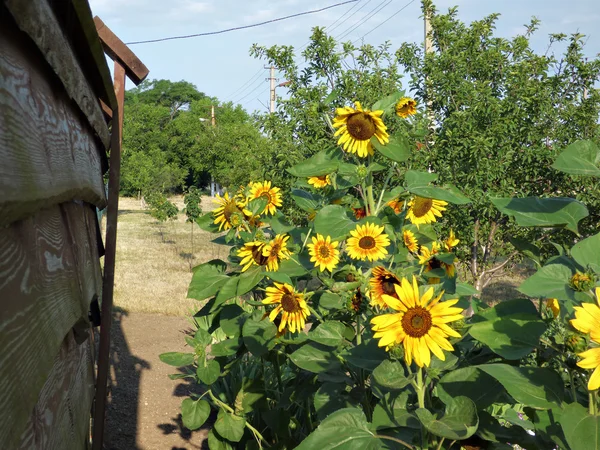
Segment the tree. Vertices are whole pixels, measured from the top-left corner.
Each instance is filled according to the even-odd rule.
[[[455,209],[448,217],[448,226],[454,227],[465,246],[462,250],[471,254],[469,268],[478,289],[482,288],[518,253],[520,236],[530,241],[547,230],[520,230],[503,218],[489,200],[494,197],[527,196],[549,197],[563,194],[576,197],[589,206],[591,214],[581,229],[587,235],[599,226],[599,185],[573,181],[566,175],[554,172],[550,167],[558,151],[577,139],[598,139],[599,128],[600,92],[593,87],[600,77],[600,59],[587,60],[583,53],[583,36],[576,34],[569,38],[561,34],[551,35],[548,50],[545,54],[535,54],[528,42],[540,23],[534,18],[521,35],[508,39],[493,36],[498,14],[489,16],[468,26],[457,19],[457,8],[451,8],[447,14],[438,14],[430,0],[423,1],[423,12],[431,17],[433,52],[425,54],[418,44],[403,44],[397,52],[398,59],[411,75],[410,85],[421,104],[427,104],[435,124],[422,150],[415,155],[414,165],[422,169],[430,168],[439,175],[439,180],[460,186],[473,203],[472,208]],[[559,58],[550,52],[554,42],[567,42],[567,50]],[[563,239],[558,232],[553,239]]]

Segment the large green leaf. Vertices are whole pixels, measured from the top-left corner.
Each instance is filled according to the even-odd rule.
[[[537,410],[530,408],[524,408],[524,411],[533,423],[534,424],[536,439],[542,441],[544,445],[539,448],[553,448],[557,443],[560,449],[568,448],[563,430],[560,421],[564,410],[557,406],[556,408],[548,410]]]
[[[352,365],[356,367],[370,371],[372,371],[384,361],[388,356],[386,351],[382,348],[378,346],[378,341],[375,339],[370,339],[369,341],[365,341],[358,345],[344,352],[343,357]]]
[[[504,358],[514,360],[519,359],[529,354],[538,345],[539,339],[546,329],[546,325],[537,315],[521,314],[515,314],[513,315],[475,323],[469,328],[469,333],[477,340],[485,344],[493,351]]]
[[[453,397],[464,396],[470,398],[480,410],[488,407],[494,403],[504,390],[501,384],[488,374],[474,367],[466,367],[449,372],[442,377],[437,386],[437,393],[439,397],[444,403],[448,403]]]
[[[267,319],[259,320],[255,317],[247,320],[244,324],[242,330],[243,339],[244,343],[250,352],[255,356],[262,356],[275,346],[275,337],[277,333],[277,327]]]
[[[231,356],[236,354],[238,350],[242,343],[242,339],[240,337],[236,337],[231,339],[226,339],[211,346],[210,353],[216,357]]]
[[[399,91],[378,100],[374,103],[371,108],[372,111],[383,110],[385,114],[395,113],[395,107],[398,102],[401,98],[405,96],[405,91]]]
[[[346,236],[357,225],[347,216],[345,208],[339,205],[328,205],[319,211],[316,216],[314,222],[315,232],[325,236],[330,236],[333,240],[337,240]]]
[[[175,367],[179,367],[191,365],[194,361],[194,353],[167,352],[159,355],[159,358],[162,362]]]
[[[198,362],[198,367],[196,372],[198,377],[201,382],[207,385],[210,385],[216,382],[220,375],[221,371],[220,365],[215,359],[208,360],[204,358]]]
[[[374,450],[380,448],[381,443],[369,429],[367,420],[364,414],[361,410],[353,408],[345,408],[335,412],[322,421],[318,428],[314,431],[296,447],[296,450],[330,450],[334,449],[345,450]]]
[[[571,269],[561,264],[551,264],[541,268],[519,286],[518,290],[528,296],[533,297],[556,298],[560,300],[568,300],[573,298],[573,293],[568,284],[572,274]]]
[[[584,204],[572,198],[549,198],[528,197],[524,198],[492,198],[490,199],[496,208],[504,214],[514,217],[518,225],[523,227],[536,226],[544,227],[563,226],[572,231],[578,234],[578,225],[579,221],[588,216],[588,210]]]
[[[400,162],[406,161],[410,156],[410,145],[407,139],[403,136],[396,135],[398,136],[390,136],[389,142],[383,146],[374,136],[371,140],[371,143],[376,150],[384,156],[393,161]]]
[[[600,416],[596,415],[590,415],[586,408],[576,402],[565,407],[560,420],[566,439],[572,450],[588,450],[600,448]]]
[[[466,397],[459,396],[452,399],[446,406],[445,414],[441,418],[437,418],[429,410],[422,408],[417,409],[416,413],[423,426],[430,432],[438,436],[453,440],[459,440],[466,439],[471,436],[476,432],[478,425],[477,407],[473,401]]]
[[[287,233],[295,228],[295,226],[289,223],[281,212],[277,211],[275,215],[270,217],[269,216],[261,217],[261,221],[269,224],[273,230],[277,234],[282,234]]]
[[[551,167],[557,170],[574,175],[584,175],[600,177],[600,170],[598,166],[600,163],[600,151],[594,142],[587,140],[580,140],[568,146],[557,158]]]
[[[373,370],[372,379],[379,387],[385,390],[390,391],[400,390],[407,386],[411,381],[406,377],[403,365],[397,361],[391,361],[386,359],[382,362]]]
[[[299,277],[305,275],[307,272],[306,268],[298,261],[297,262],[298,255],[294,254],[288,259],[283,261],[279,264],[279,268],[278,273],[285,274],[290,277]],[[272,273],[266,274],[270,276]]]
[[[430,186],[429,183],[437,179],[437,175],[431,173],[408,170],[405,176],[405,182],[406,190],[418,196],[428,198],[446,201],[455,204],[467,204],[471,201],[459,191],[455,186],[448,184],[441,187]]]
[[[291,196],[295,202],[299,207],[305,211],[310,212],[315,211],[318,207],[318,201],[314,198],[312,194],[303,190],[299,189],[292,189]]]
[[[216,294],[223,285],[231,278],[225,274],[227,264],[220,260],[212,260],[194,268],[192,278],[188,290],[187,297],[199,300],[203,300]]]
[[[346,389],[346,384],[344,383],[324,382],[319,388],[314,397],[314,406],[320,420],[322,420],[332,413],[343,408],[349,408],[357,406],[357,401],[350,396]]]
[[[344,303],[343,299],[339,295],[329,292],[324,292],[319,299],[319,306],[328,310],[335,309],[340,309],[343,307]]]
[[[249,201],[246,207],[252,214],[254,216],[262,214],[265,210],[266,207],[270,200],[266,197],[260,196],[262,197],[255,198]]]
[[[219,226],[214,223],[214,216],[212,212],[210,212],[196,218],[196,222],[201,229],[208,232],[213,233],[219,233]]]
[[[230,413],[220,408],[214,427],[219,434],[219,435],[228,440],[234,442],[239,442],[243,435],[246,422],[244,418]]]
[[[218,435],[218,434],[213,428],[209,432],[207,437],[209,449],[212,450],[233,450],[233,448],[229,442]]]
[[[301,178],[307,178],[309,177],[326,175],[336,171],[340,162],[339,157],[339,152],[335,151],[335,152],[324,150],[296,165],[286,170],[294,176]]]
[[[329,347],[319,344],[310,342],[304,345],[290,355],[290,358],[294,364],[303,369],[314,373],[318,373],[326,371],[333,371],[338,370],[342,367],[340,363]]]
[[[224,333],[229,337],[239,336],[241,333],[241,329],[248,315],[238,304],[234,304],[224,306],[219,315],[219,324]]]
[[[231,276],[221,288],[220,288],[216,298],[216,303],[218,304],[235,297],[238,297],[250,291],[264,278],[265,274],[261,267],[256,266],[241,274]]]
[[[321,344],[332,347],[338,347],[343,342],[344,338],[345,325],[338,321],[325,321],[317,327],[311,330],[308,334],[308,339]]]
[[[537,409],[551,409],[561,404],[564,396],[564,385],[558,373],[549,369],[534,367],[520,367],[510,366],[506,364],[486,364],[477,367],[493,377],[502,384],[508,393],[518,402],[524,405]]]
[[[206,421],[210,414],[210,406],[208,402],[204,400],[194,400],[190,398],[187,398],[182,401],[181,407],[182,421],[185,427],[191,430],[195,430],[201,427]]]
[[[420,423],[416,416],[407,410],[407,405],[408,391],[398,394],[386,394],[376,406],[373,411],[372,429],[378,430],[401,427],[415,428],[416,429],[420,428]]]
[[[600,273],[600,232],[575,244],[571,250],[571,255],[575,261],[585,269],[590,268],[597,273]]]

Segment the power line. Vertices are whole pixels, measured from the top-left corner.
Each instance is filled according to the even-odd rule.
[[[302,12],[254,24],[243,26],[235,27],[218,31],[201,33],[189,35],[177,36],[156,39],[139,41],[125,43],[128,45],[151,43],[179,39],[184,39],[202,36],[214,35],[244,29],[261,26],[267,24],[305,15],[321,12],[333,8],[341,6],[345,4],[356,2],[360,0],[349,0],[332,5],[319,9]]]
[[[414,3],[415,0],[411,0],[410,2],[405,5],[392,15],[375,27],[355,41],[352,43],[354,44],[359,41],[365,38],[366,36],[380,27],[390,20],[409,6],[413,3]]]
[[[232,98],[239,93],[244,91],[247,86],[251,84],[253,82],[260,77],[264,69],[260,68],[256,73],[251,76],[248,80],[237,89],[226,96],[224,101],[228,101],[231,97]]]
[[[342,25],[354,16],[372,1],[373,0],[367,0],[366,2],[362,4],[360,8],[359,8],[345,20],[336,26],[332,28],[329,29],[329,32],[331,32],[336,28],[337,28],[341,25]]]
[[[373,17],[376,14],[391,3],[394,0],[384,0],[377,6],[370,11],[361,22],[358,23],[353,27],[341,36],[338,39],[342,39],[350,34]]]
[[[353,14],[337,25],[335,25],[355,8],[359,5],[360,1],[358,2],[346,11],[346,12],[330,25],[327,28],[329,33],[347,21],[350,17],[354,15],[358,10]],[[358,9],[361,10],[364,5],[365,4]],[[371,0],[368,0],[367,3],[368,4]]]
[[[236,100],[236,103],[241,103],[241,101],[248,97],[255,92],[262,86],[263,86],[264,81],[262,79],[259,84],[257,84],[253,90],[249,92],[244,96],[243,97]]]

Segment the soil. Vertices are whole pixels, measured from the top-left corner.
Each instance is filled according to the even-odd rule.
[[[191,331],[191,325],[186,318],[142,313],[116,312],[112,327],[111,352],[112,365],[111,370],[111,386],[106,421],[104,447],[111,450],[169,450],[208,449],[206,439],[211,418],[203,428],[192,432],[184,427],[181,420],[180,408],[181,402],[193,391],[198,393],[198,386],[189,385],[185,380],[170,380],[168,374],[177,373],[177,369],[159,361],[159,354],[172,351],[186,352],[184,337],[187,332]]]

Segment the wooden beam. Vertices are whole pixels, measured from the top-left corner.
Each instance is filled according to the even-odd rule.
[[[97,96],[86,78],[69,42],[65,37],[62,29],[48,3],[44,0],[31,0],[24,2],[20,0],[3,0],[6,6],[20,29],[26,33],[35,43],[47,62],[61,81],[65,89],[84,114],[106,148],[108,148],[110,139],[109,132],[101,111]],[[6,17],[2,22],[8,22]]]
[[[118,62],[124,69],[128,77],[133,81],[135,85],[139,85],[147,76],[149,72],[147,68],[139,59],[104,23],[98,16],[94,16],[94,20],[97,30],[105,51],[113,61]]]
[[[111,141],[109,178],[109,196],[107,210],[106,235],[106,242],[104,262],[104,273],[102,290],[100,342],[99,343],[95,406],[93,415],[92,450],[102,450],[103,448],[108,375],[110,364],[110,332],[112,324],[112,316],[117,230],[118,204],[119,199],[121,150],[121,126],[114,126],[121,123],[122,110],[118,109],[113,112],[113,123]],[[119,92],[124,92],[125,82],[125,71],[122,67],[115,71],[115,91],[119,99]],[[115,61],[115,66],[119,65]]]
[[[100,100],[101,107],[104,114],[108,123],[112,118],[112,110],[104,101]]]
[[[16,27],[9,14],[0,15],[0,72],[3,86],[0,90],[0,177],[0,229],[41,209],[73,199],[82,200],[102,209],[106,204],[105,190],[102,176],[105,152],[85,117],[64,89],[52,70],[44,61],[33,42]]]

